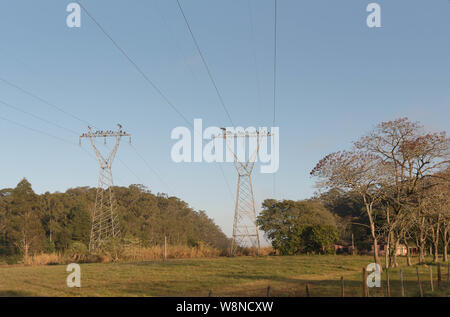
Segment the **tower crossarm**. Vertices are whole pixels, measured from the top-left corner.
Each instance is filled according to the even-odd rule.
[[[264,130],[262,131],[249,132],[247,131],[238,131],[234,132],[230,131],[225,128],[221,128],[224,132],[214,137],[214,139],[219,138],[225,139],[226,146],[234,158],[236,168],[239,174],[250,174],[252,170],[258,154],[261,143],[262,138],[272,136],[273,134]],[[256,147],[253,153],[249,153],[249,159],[245,163],[240,161],[231,145],[228,141],[234,138],[257,138]]]
[[[122,130],[122,127],[119,123],[117,131],[109,130],[99,130],[93,131],[92,127],[88,127],[88,132],[83,134],[79,137],[81,146],[81,139],[84,138],[89,138],[89,139],[94,150],[99,163],[102,168],[110,167],[115,156],[120,142],[120,139],[124,136],[128,136],[131,144],[131,134],[128,133]],[[116,139],[115,144],[110,154],[107,159],[103,157],[98,149],[95,144],[95,138],[104,138],[106,145],[106,138],[110,138],[112,137]]]
[[[80,139],[83,138],[96,138],[101,137],[105,138],[110,137],[116,137],[129,136],[131,139],[131,134],[128,133],[122,130],[122,126],[118,123],[118,131],[108,130],[103,131],[103,130],[97,131],[99,130],[93,131],[92,127],[88,127],[89,131],[87,133],[83,133],[80,137]]]

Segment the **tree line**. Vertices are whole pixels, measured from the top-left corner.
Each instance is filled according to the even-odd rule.
[[[383,122],[354,142],[351,149],[329,154],[319,161],[311,172],[312,176],[316,177],[318,187],[325,191],[334,191],[351,200],[346,203],[352,204],[351,199],[361,202],[365,213],[364,218],[372,241],[375,262],[379,264],[378,244],[381,239],[386,246],[385,261],[387,267],[397,267],[397,249],[399,245],[415,245],[418,251],[420,264],[424,262],[427,248],[432,249],[433,261],[437,262],[441,253],[444,261],[448,261],[448,248],[450,241],[450,141],[445,132],[428,132],[417,122],[412,122],[405,117],[393,121]],[[410,264],[410,258],[408,253],[408,264]]]
[[[84,187],[72,188],[63,193],[46,193],[39,195],[34,192],[31,184],[24,178],[15,188],[7,188],[0,190],[0,256],[21,256],[25,258],[33,254],[40,253],[63,252],[74,246],[86,249],[89,243],[91,224],[91,217],[95,201],[96,188]],[[154,194],[143,185],[131,185],[127,187],[114,187],[122,235],[124,239],[138,241],[141,246],[151,246],[164,244],[165,236],[170,244],[194,246],[203,243],[218,249],[226,249],[230,241],[222,231],[204,211],[196,211],[189,207],[187,203],[176,197],[169,197],[165,194]]]
[[[374,253],[374,261],[380,265],[379,246],[383,245],[386,266],[397,266],[397,251],[402,244],[407,250],[407,264],[411,264],[411,248],[417,250],[420,263],[424,263],[426,253],[433,254],[433,261],[438,262],[440,253],[444,262],[448,261],[448,248],[450,241],[450,142],[445,132],[427,132],[419,123],[409,121],[406,117],[396,120],[382,123],[353,143],[353,149],[328,154],[312,169],[311,175],[317,179],[318,192],[313,198],[301,201],[267,199],[258,218],[258,224],[272,243],[272,246],[282,254],[317,253],[327,253],[336,252],[335,244],[352,245],[352,251],[357,250]]]
[[[328,154],[315,165],[310,174],[317,179],[319,191],[314,197],[301,201],[265,199],[256,223],[280,254],[319,253],[334,253],[336,244],[351,242],[359,250],[373,250],[375,263],[381,264],[378,245],[384,245],[386,267],[397,266],[397,250],[400,245],[407,246],[407,262],[411,265],[410,246],[418,250],[419,262],[424,263],[426,253],[432,253],[435,263],[442,254],[443,261],[448,261],[448,249],[450,242],[450,141],[445,132],[428,132],[419,123],[403,118],[381,123],[354,142],[351,149]],[[14,188],[0,189],[0,256],[20,255],[25,257],[38,252],[63,252],[73,247],[87,249],[90,236],[91,219],[97,188],[78,187],[63,192],[36,194],[28,180],[24,179]],[[185,202],[176,197],[169,197],[165,194],[154,194],[143,185],[131,185],[127,187],[114,187],[123,239],[138,241],[141,246],[163,245],[166,236],[170,244],[194,246],[203,243],[218,249],[225,250],[230,246],[230,240],[204,211],[195,211]]]

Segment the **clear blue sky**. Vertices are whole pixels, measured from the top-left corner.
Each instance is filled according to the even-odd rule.
[[[316,162],[327,153],[349,147],[351,142],[380,122],[404,116],[420,121],[429,129],[450,131],[450,0],[413,0],[377,1],[382,7],[382,28],[370,29],[365,25],[367,0],[304,0],[278,0],[278,75],[277,124],[280,128],[280,168],[276,177],[276,198],[303,199],[314,194],[314,182],[308,175]],[[168,191],[186,201],[195,209],[203,209],[230,235],[232,226],[233,203],[219,169],[208,163],[175,164],[170,160],[171,129],[186,124],[150,87],[83,12],[81,27],[69,29],[65,23],[67,1],[55,0],[37,1],[7,0],[0,2],[0,75],[103,129],[114,129],[119,122],[132,134],[135,147],[169,184],[173,192],[156,178],[126,142],[122,143],[117,156],[137,174],[138,179],[117,159],[112,169],[116,185],[144,182],[154,193]],[[182,4],[234,121],[241,126],[269,126],[272,121],[273,36],[273,0],[183,0]],[[83,0],[84,4],[104,27],[184,114],[189,119],[202,118],[205,126],[223,126],[227,121],[174,0],[125,1]],[[77,186],[97,186],[98,164],[77,146],[77,135],[0,105],[1,116],[74,142],[74,146],[0,120],[1,145],[0,166],[0,187],[14,187],[22,177],[28,177],[36,192],[61,191]],[[86,125],[0,82],[0,99],[80,133],[87,131]],[[272,176],[259,174],[255,169],[254,187],[258,207],[265,198],[272,197]],[[231,187],[235,190],[236,174],[231,164],[225,164],[224,170]]]

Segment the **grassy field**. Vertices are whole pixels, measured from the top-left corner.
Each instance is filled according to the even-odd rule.
[[[239,257],[231,258],[223,257],[207,259],[187,259],[130,263],[107,263],[81,264],[81,289],[68,288],[65,281],[68,274],[64,265],[37,266],[33,267],[21,266],[0,266],[0,296],[208,296],[210,289],[213,296],[266,296],[267,285],[271,285],[271,296],[306,296],[305,286],[308,281],[311,296],[340,296],[340,277],[344,275],[345,287],[345,296],[362,296],[362,268],[373,262],[370,256],[267,256],[265,257]],[[437,291],[437,275],[436,266],[432,265],[435,291],[431,293],[429,266],[420,266],[422,285],[425,296],[450,296],[450,283],[447,279],[447,266],[443,266],[443,290]],[[404,275],[407,296],[418,296],[418,286],[415,266],[407,267],[403,259],[399,259]],[[390,270],[391,296],[401,296],[399,268]],[[384,296],[386,291],[385,274],[382,274],[382,288],[370,288],[370,296]]]

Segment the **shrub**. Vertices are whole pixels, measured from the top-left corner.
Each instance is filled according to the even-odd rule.
[[[11,255],[5,256],[0,259],[0,264],[2,264],[4,263],[8,265],[11,265],[19,263],[22,259],[22,256],[19,254],[15,254]]]
[[[310,252],[315,253],[327,254],[334,253],[334,245],[338,240],[338,232],[336,227],[328,225],[313,225],[315,226],[310,226],[305,229],[302,234],[303,246],[303,252],[310,253]]]
[[[84,262],[87,260],[87,256],[89,255],[88,247],[83,243],[78,241],[73,241],[75,242],[72,242],[69,248],[66,252],[66,255],[68,259],[72,262]]]

